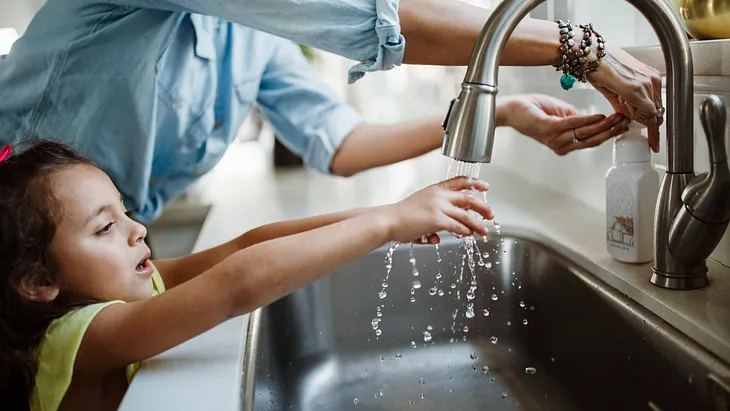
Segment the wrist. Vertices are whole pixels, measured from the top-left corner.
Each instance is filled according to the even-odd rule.
[[[510,117],[511,109],[513,98],[509,96],[505,97],[497,97],[495,119],[496,127],[510,127]]]
[[[396,223],[390,211],[392,205],[374,207],[368,212],[362,216],[369,218],[369,222],[378,234],[379,242],[384,243],[392,241],[395,236]]]

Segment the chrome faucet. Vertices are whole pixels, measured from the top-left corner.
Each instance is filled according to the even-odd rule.
[[[724,145],[725,109],[720,97],[711,96],[703,104],[701,114],[709,142],[713,164],[711,172],[694,180],[693,66],[689,42],[682,24],[666,0],[626,0],[640,11],[653,27],[660,41],[667,68],[667,136],[666,140],[667,170],[662,182],[655,212],[653,274],[650,281],[657,286],[674,289],[694,289],[708,285],[706,260],[719,242],[730,220],[730,179]],[[491,163],[495,124],[495,112],[499,58],[508,38],[519,23],[527,14],[545,0],[504,0],[493,12],[483,27],[473,53],[458,97],[452,100],[443,123],[445,134],[442,152],[446,156],[468,162]]]

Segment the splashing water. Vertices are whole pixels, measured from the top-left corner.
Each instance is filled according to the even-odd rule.
[[[393,266],[393,254],[400,244],[397,242],[392,242],[388,249],[386,253],[385,260],[386,275],[383,281],[381,290],[378,294],[379,299],[385,299],[387,296],[386,288],[388,287],[389,276]],[[382,330],[379,331],[378,324],[381,320],[382,315],[381,306],[376,306],[376,318],[372,319],[373,331],[374,329],[377,337],[378,337],[382,334]]]

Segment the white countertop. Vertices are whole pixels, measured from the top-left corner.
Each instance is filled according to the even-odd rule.
[[[650,284],[651,264],[629,265],[614,261],[606,251],[604,215],[575,201],[484,165],[481,176],[490,183],[489,201],[500,224],[519,229],[523,227],[551,239],[561,252],[700,343],[725,361],[730,362],[730,269],[714,262],[709,263],[711,285],[703,290],[687,291],[664,290]],[[254,227],[275,221],[363,206],[377,205],[397,201],[419,188],[442,179],[446,173],[447,159],[435,153],[417,160],[368,172],[348,179],[331,177],[304,170],[275,172],[271,169],[245,176],[235,173],[218,180],[212,189],[221,196],[209,215],[196,245],[196,250],[202,250],[229,240]],[[145,362],[134,380],[120,409],[124,411],[155,410],[197,410],[240,411],[242,365],[248,316],[233,319],[198,337]]]

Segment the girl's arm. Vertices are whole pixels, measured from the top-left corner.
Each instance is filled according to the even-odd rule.
[[[184,342],[235,316],[251,312],[325,276],[336,269],[364,255],[390,240],[402,242],[444,230],[461,235],[487,234],[483,221],[466,210],[476,210],[483,218],[493,218],[492,212],[484,202],[461,190],[473,189],[487,191],[486,183],[459,177],[421,190],[399,203],[313,230],[256,244],[234,253],[219,264],[187,282],[154,297],[140,301],[108,306],[95,317],[85,334],[74,365],[74,378],[89,380],[156,355]]]
[[[190,255],[178,258],[158,260],[154,262],[162,277],[166,288],[171,289],[192,279],[221,262],[236,252],[256,244],[277,238],[288,236],[330,225],[365,213],[376,208],[359,208],[350,210],[311,217],[268,224],[251,230],[233,240],[213,248]]]

